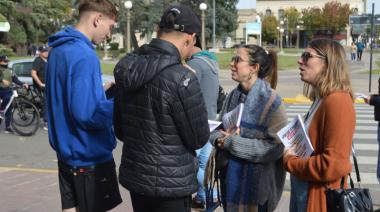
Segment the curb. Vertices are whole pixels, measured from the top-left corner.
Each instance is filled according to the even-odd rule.
[[[302,95],[297,95],[296,97],[292,98],[283,98],[282,101],[287,104],[311,104],[312,102],[311,100],[306,97]],[[355,99],[355,104],[365,104],[364,100],[360,98],[356,98],[358,99]]]

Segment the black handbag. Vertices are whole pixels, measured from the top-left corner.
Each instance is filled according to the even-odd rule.
[[[344,176],[341,180],[341,184],[339,189],[333,189],[327,188],[326,193],[327,212],[373,212],[373,205],[370,193],[368,188],[361,188],[360,185],[361,180],[358,166],[357,161],[355,154],[354,148],[352,148],[352,153],[357,180],[359,187],[355,189],[351,174],[349,174],[350,184],[351,188],[345,189],[344,186]]]
[[[229,154],[227,150],[223,150],[219,148],[216,148],[215,159],[215,171],[219,171],[227,167],[229,159]]]

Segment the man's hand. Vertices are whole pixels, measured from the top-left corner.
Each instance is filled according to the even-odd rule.
[[[30,88],[28,87],[30,86],[26,83],[25,82],[22,86],[26,89]]]
[[[112,87],[115,83],[116,82],[105,82],[103,85],[103,87],[105,91]]]
[[[369,104],[370,101],[372,96],[370,95],[369,94],[368,98],[363,98],[365,103]]]
[[[41,83],[40,86],[41,88],[45,88],[45,84],[43,83]]]
[[[3,83],[5,87],[9,87],[11,84],[11,82],[7,80],[4,80],[3,78],[2,83]]]

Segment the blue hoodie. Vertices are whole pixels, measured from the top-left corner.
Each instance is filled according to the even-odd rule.
[[[49,46],[53,48],[49,53],[46,75],[46,97],[48,113],[49,138],[50,144],[57,154],[58,160],[73,166],[90,166],[105,162],[113,159],[112,152],[116,145],[115,137],[112,129],[113,113],[113,100],[107,100],[102,86],[100,62],[94,50],[92,43],[84,34],[72,27],[67,27],[49,38]]]

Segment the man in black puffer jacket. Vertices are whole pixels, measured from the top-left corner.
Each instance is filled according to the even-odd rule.
[[[200,86],[194,73],[182,65],[182,61],[190,57],[191,51],[200,32],[200,21],[191,8],[181,5],[175,5],[168,8],[163,15],[159,26],[158,39],[153,39],[150,44],[144,45],[121,59],[115,68],[114,73],[116,85],[115,94],[114,127],[117,138],[124,142],[120,168],[119,181],[130,192],[134,211],[177,211],[175,212],[190,211],[191,196],[197,189],[197,164],[194,150],[201,148],[208,141],[209,131],[206,107],[201,93]]]

